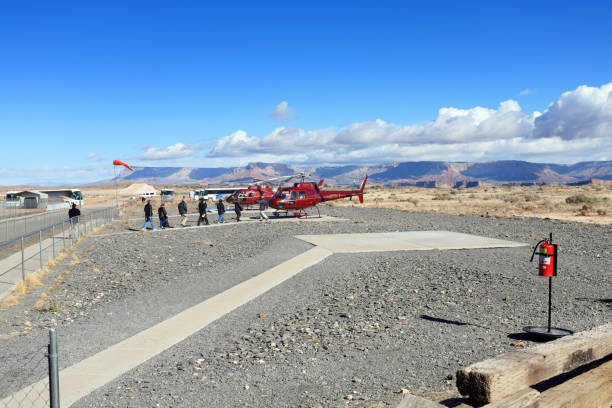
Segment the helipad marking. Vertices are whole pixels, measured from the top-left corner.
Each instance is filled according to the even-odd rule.
[[[448,231],[409,231],[407,232],[373,233],[341,234],[311,235],[299,235],[295,237],[318,246],[325,248],[335,253],[347,253],[370,252],[415,250],[438,250],[492,248],[517,247],[528,245],[522,243]]]

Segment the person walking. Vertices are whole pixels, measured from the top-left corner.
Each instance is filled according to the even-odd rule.
[[[71,208],[70,208],[68,213],[69,217],[70,225],[70,238],[74,239],[79,237],[79,224],[81,212],[76,206],[77,205],[73,203]]]
[[[259,203],[260,221],[261,221],[264,219],[268,220],[268,216],[265,214],[265,210],[267,207],[267,201],[263,198],[263,194]]]
[[[223,223],[224,221],[223,215],[225,212],[225,208],[223,203],[221,199],[220,198],[217,204],[218,216],[217,224],[218,223]]]
[[[185,196],[183,196],[181,201],[178,206],[178,210],[181,217],[180,225],[184,227],[186,226],[187,218],[187,214],[188,210],[187,205],[185,201]]]
[[[236,201],[234,205],[234,209],[236,214],[236,221],[239,222],[240,222],[241,213],[243,209],[243,208],[239,201]]]
[[[207,204],[206,199],[205,201],[203,197],[200,197],[200,200],[198,204],[198,210],[199,214],[198,221],[197,225],[200,226],[202,220],[204,220],[206,225],[210,225],[207,216]]]
[[[144,208],[145,220],[142,230],[146,230],[147,221],[148,222],[150,222],[152,230],[155,230],[155,228],[153,216],[153,212],[151,204],[151,200],[147,200],[147,203]]]
[[[170,228],[170,224],[169,226],[167,211],[163,202],[162,202],[159,208],[158,209],[158,215],[160,222],[160,228],[162,229],[166,228]]]

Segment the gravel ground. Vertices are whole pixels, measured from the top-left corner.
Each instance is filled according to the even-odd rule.
[[[518,339],[530,345],[519,333],[525,324],[545,324],[547,280],[535,276],[536,266],[529,263],[531,247],[484,250],[421,251],[334,255],[294,277],[78,402],[75,406],[188,406],[329,407],[342,406],[383,407],[399,402],[402,387],[414,393],[448,401],[456,395],[452,373],[464,366],[515,348],[510,344]],[[559,276],[554,281],[554,325],[581,331],[610,321],[612,233],[610,227],[563,223],[536,219],[505,219],[398,212],[394,210],[322,207],[322,213],[349,218],[343,222],[232,223],[234,214],[228,212],[229,225],[98,237],[84,241],[69,259],[57,267],[48,281],[56,280],[55,290],[45,299],[48,310],[38,311],[31,309],[43,289],[29,293],[21,304],[0,313],[0,360],[0,396],[36,379],[35,373],[17,369],[28,357],[39,351],[48,327],[59,328],[61,364],[63,368],[305,251],[311,245],[291,237],[299,234],[423,230],[450,230],[533,244],[552,231],[561,251]],[[120,224],[114,232],[126,229]]]

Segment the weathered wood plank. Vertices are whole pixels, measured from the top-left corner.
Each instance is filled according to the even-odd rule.
[[[474,364],[457,372],[457,387],[462,395],[469,395],[471,399],[481,403],[487,403],[499,401],[532,385],[569,371],[592,361],[600,359],[612,353],[612,322],[593,329],[547,343],[542,344],[520,351],[503,354],[495,358]]]
[[[612,406],[612,361],[608,361],[600,366],[590,370],[563,383],[541,393],[538,408],[571,408],[578,407],[601,408],[608,408]]]
[[[539,405],[538,405],[541,393],[536,390],[531,388],[527,388],[508,397],[507,397],[500,401],[491,403],[483,406],[480,408],[539,408]]]
[[[401,401],[397,408],[444,408],[444,406],[434,401],[429,400],[424,398],[413,395],[407,394]]]

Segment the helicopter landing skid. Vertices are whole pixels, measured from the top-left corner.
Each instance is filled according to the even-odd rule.
[[[293,213],[294,217],[299,218],[307,219],[312,218],[321,218],[320,210],[319,210],[318,206],[315,206],[313,207],[317,209],[318,215],[316,216],[309,216],[307,212],[302,209],[297,212],[295,212]]]

